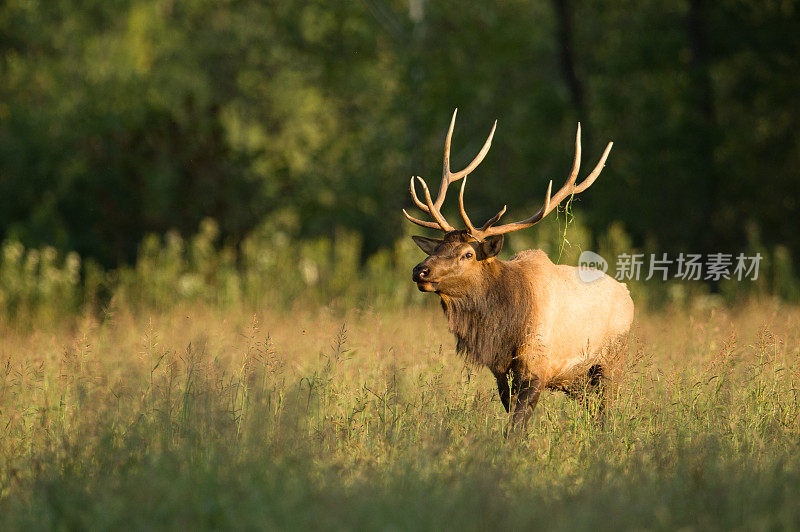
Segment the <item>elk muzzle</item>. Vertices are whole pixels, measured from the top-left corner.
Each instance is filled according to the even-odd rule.
[[[412,279],[417,285],[419,290],[423,292],[434,292],[438,290],[438,282],[432,282],[430,279],[431,271],[430,267],[426,264],[429,261],[425,260],[414,267],[412,271]]]

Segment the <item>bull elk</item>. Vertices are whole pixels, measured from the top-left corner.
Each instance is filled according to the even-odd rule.
[[[403,211],[406,218],[419,226],[444,231],[442,239],[413,236],[413,240],[429,256],[413,268],[413,279],[420,291],[438,294],[451,331],[456,339],[456,350],[469,361],[488,367],[495,376],[501,401],[507,412],[513,412],[509,428],[526,424],[544,389],[560,390],[588,402],[588,392],[600,391],[599,413],[605,404],[604,383],[608,376],[610,359],[623,347],[633,319],[633,303],[626,286],[599,271],[592,282],[581,281],[578,267],[554,264],[542,250],[526,250],[507,261],[495,258],[502,249],[505,234],[533,226],[556,209],[561,202],[588,189],[601,173],[612,146],[608,144],[599,162],[586,179],[577,185],[581,155],[580,123],[577,130],[574,161],[571,173],[561,189],[552,195],[552,180],[548,186],[543,206],[528,219],[496,226],[506,210],[506,206],[479,228],[474,227],[464,207],[464,190],[467,176],[480,164],[490,149],[497,121],[479,153],[467,167],[457,173],[450,170],[450,148],[457,110],[453,114],[445,142],[443,174],[437,198],[433,200],[425,180],[416,176],[424,195],[424,202],[418,198],[413,176],[410,185],[411,198],[416,206],[431,217],[433,221],[420,220]],[[460,180],[459,212],[467,229],[457,231],[440,212],[449,185]]]

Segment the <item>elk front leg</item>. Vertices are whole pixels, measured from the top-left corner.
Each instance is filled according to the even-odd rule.
[[[506,436],[510,432],[514,432],[520,428],[524,430],[538,402],[542,390],[541,381],[535,377],[530,379],[516,380],[512,383],[514,406],[512,418],[506,430]]]
[[[507,413],[510,412],[510,391],[508,377],[508,373],[494,373],[497,383],[498,391],[501,402]]]

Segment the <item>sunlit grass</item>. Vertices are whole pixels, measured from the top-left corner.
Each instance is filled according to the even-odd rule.
[[[545,394],[526,436],[502,437],[506,416],[495,393],[494,379],[487,370],[465,366],[456,355],[440,311],[432,306],[391,312],[300,309],[290,312],[217,310],[197,304],[163,312],[134,314],[118,308],[101,318],[89,317],[5,334],[0,341],[0,528],[309,527],[489,528],[531,526],[554,528],[795,528],[800,526],[800,400],[797,393],[800,380],[800,310],[766,302],[722,310],[674,311],[638,316],[625,371],[604,428],[598,428],[580,405],[556,393]]]

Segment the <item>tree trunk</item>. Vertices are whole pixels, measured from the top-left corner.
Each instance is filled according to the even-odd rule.
[[[707,8],[705,0],[689,0],[686,21],[690,53],[689,72],[692,85],[690,104],[694,109],[695,122],[689,125],[694,136],[698,167],[698,179],[702,184],[701,210],[702,214],[701,227],[705,227],[699,242],[705,253],[720,252],[727,242],[720,230],[718,217],[719,211],[719,195],[717,171],[714,158],[717,119],[715,110],[713,89],[709,69],[710,65],[707,29]]]
[[[574,14],[569,0],[553,0],[556,19],[560,61],[561,70],[569,90],[571,103],[581,120],[587,120],[587,109],[583,84],[577,73],[573,39],[573,26]]]

